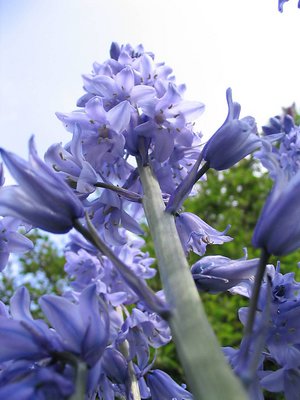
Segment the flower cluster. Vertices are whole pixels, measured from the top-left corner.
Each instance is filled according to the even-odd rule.
[[[300,209],[298,200],[300,187],[299,151],[300,137],[300,128],[294,124],[293,120],[289,116],[285,116],[282,122],[277,118],[271,119],[270,126],[263,128],[266,134],[274,133],[274,131],[281,133],[280,141],[279,145],[275,146],[270,143],[266,143],[256,155],[267,169],[274,181],[274,186],[270,194],[262,211],[253,235],[253,242],[254,246],[266,249],[268,253],[280,256],[288,253],[298,248],[300,243],[300,232],[297,219]]]
[[[239,350],[225,347],[224,351],[236,373],[244,379],[252,373],[251,364],[258,357],[257,363],[258,367],[252,380],[251,389],[251,399],[263,399],[263,389],[272,392],[283,392],[286,399],[291,400],[298,398],[300,385],[299,372],[299,351],[300,347],[299,332],[300,300],[300,283],[294,280],[294,273],[281,274],[279,264],[275,269],[273,265],[268,265],[266,278],[262,286],[258,304],[254,332],[250,340],[249,353],[244,352],[246,339],[244,339]],[[253,284],[249,281],[248,290],[237,289],[236,293],[251,297]],[[241,308],[239,312],[239,317],[242,323],[246,324],[248,308]],[[268,290],[267,275],[271,283],[271,296],[267,294]]]
[[[102,64],[94,63],[92,73],[83,76],[85,94],[77,102],[77,109],[70,113],[56,113],[72,136],[67,145],[53,144],[45,154],[45,162],[38,157],[33,138],[29,141],[29,161],[0,148],[1,158],[19,185],[5,186],[3,168],[0,163],[0,270],[5,267],[11,252],[25,252],[34,246],[19,229],[22,225],[26,232],[35,227],[57,234],[70,233],[65,252],[65,269],[70,284],[62,296],[50,294],[41,297],[38,303],[46,320],[35,320],[30,311],[30,296],[25,288],[19,288],[11,299],[9,307],[0,302],[0,397],[31,399],[57,398],[64,399],[80,394],[87,399],[112,400],[116,398],[163,400],[191,400],[193,395],[164,372],[155,368],[156,353],[172,339],[173,320],[179,316],[173,300],[183,293],[170,294],[170,289],[154,292],[147,286],[147,280],[155,276],[154,260],[143,249],[145,242],[141,237],[146,214],[151,229],[147,208],[147,193],[143,172],[150,171],[161,191],[159,207],[174,229],[166,241],[178,240],[180,263],[190,251],[202,257],[189,269],[180,264],[180,273],[186,272],[190,279],[191,303],[196,304],[197,290],[217,293],[228,290],[232,293],[255,298],[254,276],[260,268],[258,259],[247,260],[247,254],[237,261],[221,256],[204,256],[208,245],[225,243],[233,239],[227,235],[229,225],[222,233],[210,226],[198,216],[184,210],[182,205],[187,196],[195,192],[195,184],[211,167],[219,171],[229,168],[254,151],[268,169],[275,182],[253,234],[253,244],[268,254],[284,255],[300,247],[300,229],[298,225],[300,180],[299,161],[299,129],[291,119],[272,119],[270,126],[264,128],[264,137],[259,136],[254,118],[249,116],[240,119],[240,105],[233,101],[231,89],[226,91],[228,114],[224,123],[202,147],[200,133],[194,131],[194,123],[204,110],[203,103],[184,100],[185,85],[177,84],[170,68],[140,46],[120,45],[113,43],[110,50],[110,58]],[[225,352],[234,370],[248,387],[252,398],[262,398],[262,388],[272,391],[284,391],[287,399],[294,400],[294,392],[287,383],[291,378],[299,388],[299,298],[300,284],[295,282],[292,274],[282,275],[270,265],[254,311],[258,311],[252,329],[244,338],[239,350],[227,348]],[[253,312],[251,307],[239,311],[241,322],[246,325]],[[274,371],[267,368],[267,363],[274,365]]]

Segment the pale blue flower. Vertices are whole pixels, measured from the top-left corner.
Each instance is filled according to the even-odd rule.
[[[300,170],[289,181],[281,168],[279,168],[275,158],[269,159],[273,164],[274,168],[273,173],[277,178],[273,188],[264,206],[255,228],[252,241],[254,246],[260,248],[264,248],[269,254],[273,254],[279,256],[285,255],[295,250],[300,247],[300,226],[299,222],[300,210]]]
[[[232,94],[231,89],[227,89],[226,94],[228,109],[228,114],[224,123],[207,142],[203,149],[202,155],[204,160],[208,162],[210,167],[219,170],[228,169],[260,146],[261,140],[257,134],[257,130],[255,120],[251,117],[245,117],[239,120],[240,109],[240,105],[232,100]]]
[[[81,202],[66,183],[38,157],[34,144],[32,137],[29,143],[29,163],[14,154],[1,149],[1,154],[4,161],[10,172],[20,186],[9,186],[0,188],[0,215],[16,217],[29,224],[54,233],[64,233],[69,231],[73,226],[73,220],[83,217],[84,211]]]

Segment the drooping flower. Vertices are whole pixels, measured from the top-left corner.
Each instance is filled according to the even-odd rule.
[[[220,127],[204,146],[202,154],[204,160],[208,162],[210,167],[220,171],[229,168],[256,149],[260,146],[261,140],[257,134],[256,124],[254,118],[250,117],[245,117],[239,120],[240,109],[240,105],[232,100],[232,94],[231,89],[227,89],[226,94],[228,109],[228,114],[226,119],[222,126]]]
[[[150,389],[151,395],[151,400],[168,400],[173,399],[188,400],[192,400],[193,398],[192,394],[190,393],[181,386],[176,383],[169,375],[162,371],[157,369],[158,370],[153,370],[148,373],[147,378],[147,383]]]
[[[178,233],[183,247],[185,252],[193,251],[197,254],[202,255],[206,252],[206,246],[210,244],[220,244],[233,240],[230,236],[225,235],[229,228],[229,225],[226,230],[222,232],[218,231],[210,226],[200,218],[192,213],[188,212],[183,212],[175,217],[175,221]]]
[[[300,170],[300,126],[296,124],[292,117],[290,115],[286,115],[282,118],[278,117],[271,118],[268,125],[262,128],[266,136],[267,137],[274,136],[280,132],[279,141],[279,145],[275,146],[270,143],[266,143],[261,147],[260,151],[256,152],[255,155],[270,172],[270,176],[274,179],[272,175],[272,162],[270,166],[270,158],[276,158],[277,162],[289,179]]]
[[[269,160],[273,161],[274,170],[273,172],[277,177],[275,184],[264,206],[255,228],[252,240],[253,245],[258,248],[264,248],[270,254],[280,256],[285,255],[295,250],[300,247],[300,226],[299,222],[300,210],[300,204],[299,200],[300,192],[300,171],[288,181],[287,177],[278,165],[277,160],[273,158]]]
[[[5,217],[0,220],[0,271],[6,266],[10,253],[24,253],[33,249],[33,244],[30,239],[23,235],[17,231],[19,226],[19,221],[14,218],[9,217]]]
[[[83,217],[84,211],[81,203],[67,184],[38,157],[34,144],[32,137],[29,143],[29,163],[14,154],[1,149],[1,154],[4,161],[10,172],[20,186],[9,186],[0,188],[0,214],[4,216],[10,216],[18,218],[27,223],[53,233],[64,233],[69,231],[73,226],[73,220]]]
[[[103,301],[97,296],[96,289],[96,285],[89,285],[80,295],[78,304],[75,304],[68,300],[62,297],[53,295],[46,295],[42,296],[39,302],[44,313],[56,331],[61,337],[66,349],[79,355],[86,361],[88,365],[93,366],[100,358],[107,344],[109,333],[109,317]]]
[[[278,3],[278,10],[281,12],[283,12],[283,6],[285,2],[290,1],[288,0],[279,0]]]
[[[220,256],[207,256],[199,260],[191,267],[191,271],[198,290],[207,291],[211,293],[216,293],[228,290],[244,281],[249,279],[254,276],[258,265],[258,259],[247,260],[244,258],[237,260],[232,260],[226,257]]]
[[[169,83],[167,90],[163,97],[157,98],[153,92],[153,100],[140,98],[137,102],[139,106],[147,117],[147,121],[137,126],[135,130],[140,136],[151,137],[154,144],[153,156],[157,161],[162,162],[168,159],[173,152],[176,141],[185,141],[186,146],[191,146],[193,139],[193,134],[191,130],[187,129],[187,124],[192,121],[204,111],[204,104],[197,102],[193,102],[183,101],[177,88],[173,83]],[[141,88],[142,84],[136,88]]]

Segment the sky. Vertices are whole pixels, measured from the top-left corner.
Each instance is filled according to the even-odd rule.
[[[295,102],[300,107],[299,47],[300,11],[297,7],[297,0],[291,0],[284,5],[284,14],[277,11],[277,0],[149,0],[0,0],[0,146],[15,153],[27,158],[27,145],[30,135],[35,134],[38,151],[42,155],[52,143],[60,142],[67,143],[70,137],[56,117],[55,111],[68,112],[76,109],[76,100],[83,94],[81,74],[91,72],[93,61],[104,62],[109,56],[109,48],[112,41],[137,45],[142,42],[146,50],[154,52],[157,61],[164,61],[172,67],[178,83],[187,84],[186,99],[200,101],[207,106],[197,125],[208,138],[224,121],[227,111],[225,92],[228,87],[232,88],[234,100],[242,105],[242,116],[251,115],[255,117],[259,126],[266,123],[269,117],[281,113],[281,106],[288,106]]]

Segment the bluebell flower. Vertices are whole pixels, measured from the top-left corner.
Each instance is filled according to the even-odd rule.
[[[255,275],[258,264],[258,259],[247,260],[244,258],[237,260],[232,260],[226,257],[220,256],[207,256],[196,262],[191,268],[192,275],[198,289],[202,291],[206,291],[212,293],[222,292],[228,290],[246,280],[247,281]]]
[[[140,369],[145,369],[149,360],[150,351],[149,347],[158,348],[169,343],[172,337],[171,336],[170,328],[165,320],[164,320],[155,313],[149,312],[135,308],[134,308],[130,316],[125,321],[121,328],[121,332],[119,332],[117,342],[121,343],[125,340],[127,340],[129,344],[130,358],[137,357]]]
[[[193,398],[192,394],[190,393],[181,386],[176,383],[169,375],[162,371],[157,369],[158,370],[153,370],[148,373],[146,378],[151,394],[151,400],[168,400],[172,399],[181,400],[192,400]]]
[[[116,349],[112,347],[107,347],[104,352],[101,361],[102,368],[106,375],[108,379],[115,383],[121,384],[125,384],[128,379],[128,362],[122,353],[121,353]]]
[[[75,304],[65,298],[53,295],[45,295],[40,298],[39,302],[44,313],[47,318],[56,331],[61,337],[66,350],[79,355],[88,365],[93,366],[100,358],[107,344],[109,336],[109,317],[104,302],[97,296],[96,289],[96,285],[90,285],[80,294],[78,304]]]
[[[288,1],[289,0],[279,0],[278,3],[278,10],[281,12],[283,12],[283,7],[284,3]]]
[[[56,365],[48,366],[39,365],[38,363],[33,364],[28,362],[23,362],[12,363],[9,367],[1,371],[0,384],[0,398],[5,399],[17,400],[48,399],[54,399],[61,400],[69,398],[74,392],[74,387],[72,374],[68,374]]]
[[[50,165],[57,172],[63,175],[68,184],[72,187],[75,186],[77,193],[89,194],[95,191],[95,185],[99,178],[96,172],[90,163],[86,161],[83,155],[84,152],[82,138],[82,132],[79,125],[75,124],[73,132],[73,138],[70,145],[70,148],[64,148],[61,143],[54,144],[46,151],[44,158],[46,163]]]
[[[269,171],[271,178],[276,179],[276,173],[274,176],[274,172],[277,172],[271,159],[276,159],[278,166],[282,169],[289,179],[299,171],[300,167],[300,126],[296,125],[293,119],[288,114],[281,119],[276,117],[270,119],[270,124],[264,128],[264,132],[268,137],[273,136],[279,136],[273,133],[278,132],[282,132],[278,139],[279,139],[279,146],[272,146],[271,143],[264,143],[260,150],[254,154]]]
[[[300,391],[300,368],[287,367],[283,367],[275,371],[264,371],[260,383],[262,387],[270,392],[274,393],[283,392],[284,394],[284,399],[289,400],[298,400]]]
[[[16,155],[1,149],[1,155],[10,172],[20,186],[9,186],[0,188],[0,214],[4,216],[12,216],[18,218],[27,223],[53,233],[67,233],[73,226],[73,220],[83,217],[84,211],[81,203],[67,184],[38,157],[34,145],[32,137],[29,143],[29,157],[31,161],[27,162]]]
[[[157,98],[154,91],[152,101],[142,95],[137,103],[147,117],[147,121],[137,126],[135,130],[140,136],[151,137],[154,145],[153,157],[160,162],[167,160],[171,155],[174,149],[175,144],[178,137],[182,140],[186,140],[186,145],[191,145],[193,140],[193,134],[191,130],[187,129],[187,123],[192,121],[204,111],[204,104],[197,102],[193,102],[183,101],[177,88],[173,83],[169,83],[166,93],[161,98]],[[136,88],[139,89],[141,85]]]
[[[300,247],[300,227],[299,222],[300,204],[299,200],[300,192],[300,170],[288,181],[287,177],[279,166],[277,160],[269,155],[270,162],[273,162],[273,174],[277,176],[274,186],[264,206],[255,228],[252,240],[253,245],[258,248],[264,248],[269,254],[273,254],[279,256],[285,255],[295,250]]]
[[[175,222],[176,226],[183,248],[186,253],[192,251],[199,255],[203,255],[206,250],[206,246],[210,244],[222,244],[233,239],[229,236],[225,235],[228,230],[230,226],[228,226],[226,230],[222,232],[218,231],[210,226],[199,217],[191,213],[187,212],[184,212],[180,214],[175,216]]]
[[[0,379],[0,398],[20,399],[29,400],[36,398],[64,398],[70,396],[74,391],[74,370],[72,366],[66,364],[66,353],[63,361],[59,355],[63,354],[64,348],[59,335],[42,320],[34,320],[30,311],[30,300],[28,290],[21,286],[15,293],[10,301],[9,311],[1,312],[0,321],[0,366],[1,370]]]
[[[19,227],[19,221],[14,218],[10,217],[5,217],[0,220],[0,272],[6,266],[9,258],[10,253],[14,253],[21,254],[33,249],[33,244],[30,239],[25,236],[17,231]]]
[[[202,155],[204,160],[208,162],[210,167],[219,170],[228,169],[260,146],[261,140],[257,134],[256,124],[254,118],[250,117],[245,117],[239,120],[240,109],[240,105],[232,101],[232,94],[231,89],[227,89],[226,94],[228,109],[228,114],[224,123],[207,142],[203,149]]]

